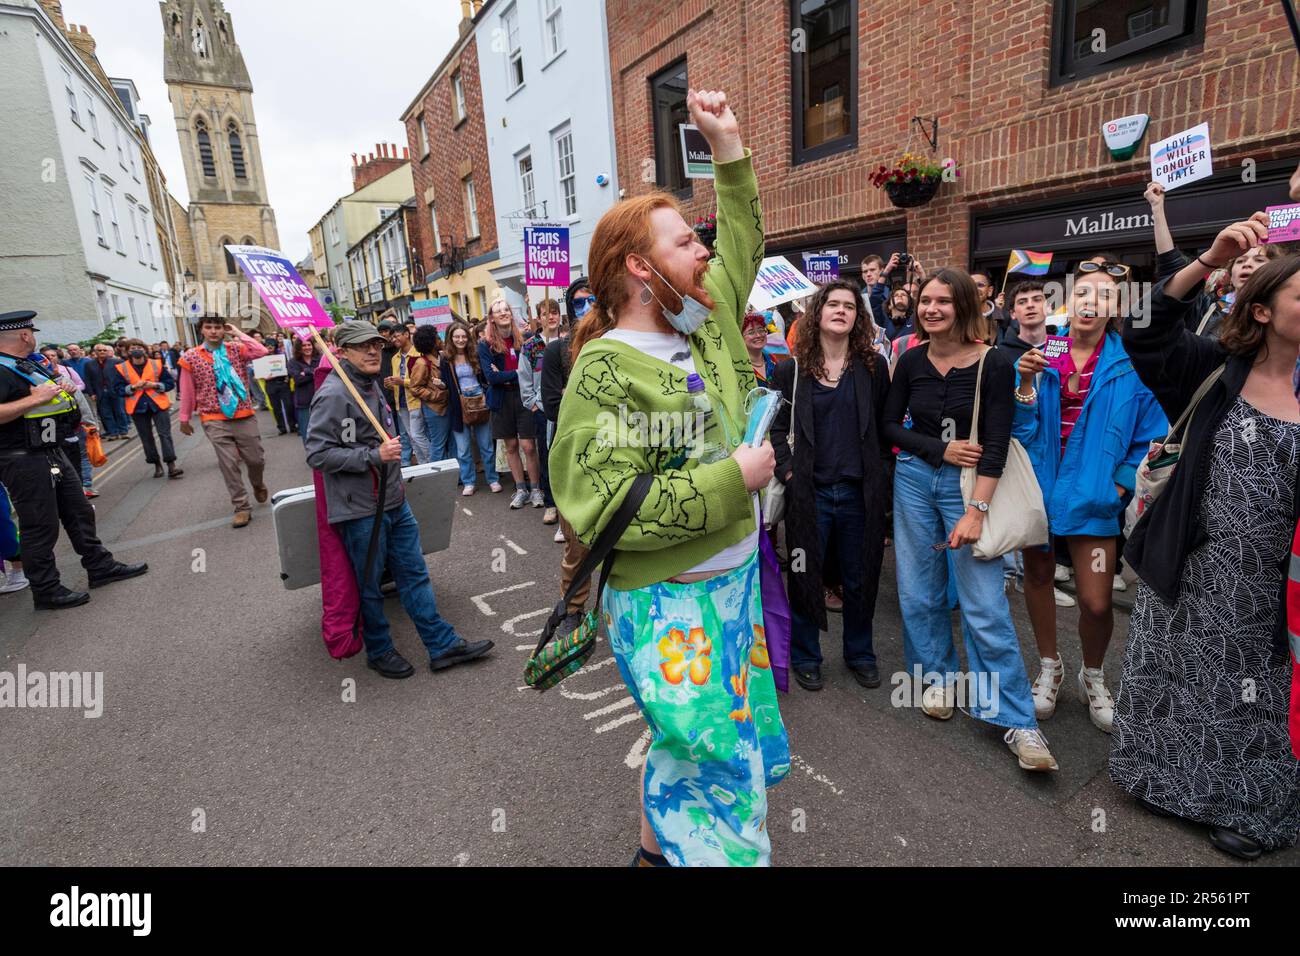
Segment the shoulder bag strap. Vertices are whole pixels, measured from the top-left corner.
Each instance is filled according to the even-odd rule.
[[[598,606],[614,561],[616,545],[635,517],[647,495],[655,477],[650,474],[638,474],[610,522],[600,534],[576,572],[569,588],[548,619],[534,654],[539,653],[551,639],[554,631],[560,624],[566,614],[569,601],[592,575],[597,565],[601,565],[601,573],[595,599]]]
[[[1196,331],[1198,336],[1203,334],[1211,319],[1217,310],[1217,304],[1210,307],[1203,317]]]
[[[1197,407],[1212,386],[1221,376],[1226,368],[1226,364],[1212,371],[1200,385],[1194,394],[1188,406],[1173,425],[1168,433],[1164,443],[1168,445],[1176,436],[1181,438],[1183,426],[1189,424]]]
[[[981,402],[982,374],[986,357],[990,349],[986,348],[981,356],[977,372],[977,377],[969,440],[969,444],[978,444],[978,427]]]
[[[799,375],[799,368],[796,356],[791,352],[791,360],[794,368],[793,377],[791,407],[791,423],[787,438],[787,442],[790,452],[794,454],[797,425],[796,411],[797,407],[797,387]]]

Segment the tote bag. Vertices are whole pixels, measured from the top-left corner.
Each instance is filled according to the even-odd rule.
[[[1043,545],[1049,541],[1050,535],[1042,493],[1027,453],[1018,441],[1012,437],[1009,442],[1006,463],[985,517],[979,539],[972,547],[973,556],[982,559],[993,559],[1012,551]],[[983,368],[989,349],[981,358],[978,372],[970,438],[971,444],[978,444],[978,432]],[[975,467],[962,468],[960,481],[963,499],[968,505],[974,496],[977,475]]]

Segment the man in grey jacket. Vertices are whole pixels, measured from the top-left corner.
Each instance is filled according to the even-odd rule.
[[[341,536],[358,581],[368,666],[388,678],[407,678],[415,669],[394,648],[380,590],[380,576],[385,566],[392,572],[402,603],[429,652],[431,669],[436,671],[482,657],[495,646],[491,640],[466,643],[438,613],[419,536],[419,527],[406,501],[400,467],[401,445],[398,437],[383,441],[336,372],[326,378],[313,397],[309,430],[306,442],[307,464],[323,474],[328,519]],[[383,393],[381,381],[382,350],[386,342],[373,325],[354,320],[338,326],[335,337],[342,368],[386,431],[394,435],[393,415]],[[384,495],[381,520],[373,555],[371,545],[381,487]]]

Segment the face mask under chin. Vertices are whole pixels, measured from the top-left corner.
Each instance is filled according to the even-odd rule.
[[[678,292],[648,261],[647,265],[663,283],[682,299],[681,311],[675,313],[668,309],[658,298],[648,283],[643,283],[645,290],[660,306],[663,317],[679,333],[689,336],[698,330],[710,316],[711,310],[693,297]]]

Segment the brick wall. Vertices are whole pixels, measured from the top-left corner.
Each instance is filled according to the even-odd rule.
[[[497,250],[496,218],[488,159],[476,41],[471,34],[457,56],[453,56],[440,71],[419,102],[405,115],[417,207],[414,239],[427,275],[437,271],[429,203],[434,198],[444,249],[453,238],[460,247],[467,244],[463,180],[465,172],[472,172],[480,237],[468,244],[467,260]],[[468,116],[458,124],[454,121],[454,97],[451,79],[459,70]],[[430,148],[429,156],[422,156],[418,119],[422,112],[425,118]]]
[[[409,161],[409,150],[404,146],[399,152],[398,146],[382,143],[375,146],[375,151],[365,156],[353,155],[354,163],[352,171],[353,191],[357,191],[398,169]]]
[[[607,0],[620,180],[632,195],[655,187],[641,175],[654,155],[649,77],[686,54],[690,86],[726,89],[755,158],[771,246],[881,230],[906,222],[909,248],[926,264],[968,262],[971,212],[1129,184],[1139,194],[1149,175],[1146,145],[1203,121],[1210,122],[1216,169],[1297,155],[1300,129],[1300,61],[1281,12],[1272,0],[1208,0],[1204,42],[1062,86],[1050,87],[1052,0],[1014,0],[984,7],[951,0],[927,0],[887,6],[858,2],[857,148],[802,165],[792,165],[790,5],[786,0]],[[866,180],[871,168],[906,152],[929,152],[911,117],[939,116],[939,158],[954,157],[963,171],[959,182],[944,184],[938,198],[920,209],[898,210]],[[1102,121],[1138,112],[1151,114],[1151,127],[1135,159],[1117,163],[1110,159],[1100,133]],[[710,185],[695,181],[688,216],[711,211],[715,202]]]

